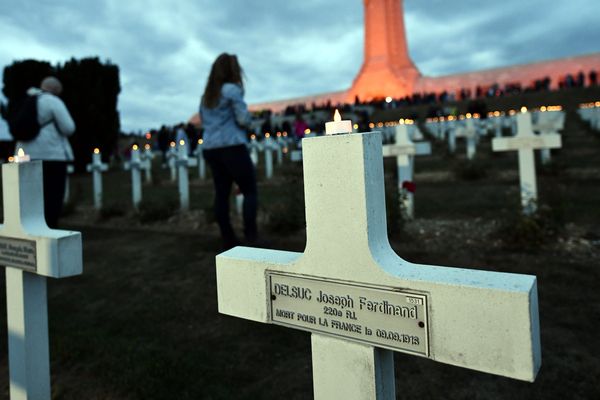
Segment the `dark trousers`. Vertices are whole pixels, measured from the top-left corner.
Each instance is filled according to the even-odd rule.
[[[58,220],[61,215],[66,186],[67,170],[67,162],[63,161],[43,161],[43,180],[44,202],[44,209],[46,222],[49,228],[56,229],[58,226]]]
[[[225,247],[233,247],[239,243],[231,225],[229,214],[230,195],[233,181],[237,184],[244,196],[243,210],[244,232],[245,238],[251,242],[256,240],[257,234],[256,218],[257,214],[257,192],[255,171],[246,146],[240,145],[221,148],[203,150],[204,158],[211,168],[215,190],[215,213]]]

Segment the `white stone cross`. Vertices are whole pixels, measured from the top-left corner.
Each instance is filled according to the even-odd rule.
[[[456,150],[456,134],[457,126],[458,122],[454,116],[450,116],[447,120],[446,127],[448,146],[448,151],[452,154],[454,154]]]
[[[199,177],[202,181],[206,179],[206,164],[205,160],[203,156],[203,139],[198,139],[197,147],[194,151],[193,155],[197,158],[198,172]]]
[[[169,147],[166,154],[167,162],[167,164],[170,170],[170,178],[173,183],[177,180],[177,172],[176,161],[178,157],[177,151],[176,148],[176,143],[174,142],[170,142]]]
[[[411,125],[407,125],[400,119],[400,124],[395,127],[395,133],[396,137],[395,144],[382,145],[383,157],[396,156],[398,179],[398,191],[401,195],[405,216],[409,219],[414,218],[414,193],[413,186],[414,156],[431,154],[431,146],[429,142],[419,142],[420,146],[417,148],[416,143],[412,142],[409,136],[408,127]]]
[[[94,204],[94,208],[99,211],[102,207],[103,196],[102,179],[102,173],[108,171],[108,166],[106,163],[102,163],[101,154],[99,149],[95,148],[93,152],[92,158],[92,162],[86,166],[88,172],[92,172],[93,182]]]
[[[70,175],[74,173],[75,169],[73,164],[67,164],[67,173],[65,187],[65,192],[63,200],[63,204],[65,204],[69,201],[70,197]]]
[[[259,144],[257,140],[255,134],[251,134],[251,139],[248,145],[250,149],[250,156],[253,163],[255,167],[258,165],[258,157],[259,159],[258,153],[261,147],[260,142]]]
[[[494,137],[498,137],[496,138],[502,137],[503,121],[504,118],[501,112],[497,111],[493,112],[488,113],[488,119],[490,120],[491,126],[494,131]]]
[[[477,131],[475,125],[475,119],[468,113],[466,117],[463,121],[463,124],[458,126],[455,132],[455,137],[462,137],[466,138],[467,160],[473,160],[476,154],[476,149]]]
[[[7,308],[10,387],[10,399],[15,400],[24,400],[28,399],[47,400],[51,399],[48,329],[46,277],[61,278],[82,274],[82,255],[81,236],[79,232],[49,229],[46,224],[44,214],[42,172],[42,161],[24,163],[4,164],[2,168],[4,224],[0,226],[0,264],[6,267]]]
[[[517,126],[517,135],[513,137],[503,138],[494,138],[492,141],[492,147],[493,151],[518,151],[521,200],[524,215],[529,215],[535,212],[537,208],[537,188],[534,149],[551,148],[561,148],[561,136],[557,134],[548,134],[540,136],[534,134],[532,128],[531,114],[524,109],[516,116]]]
[[[263,150],[265,155],[265,175],[267,179],[271,179],[273,175],[273,156],[272,151],[276,149],[277,145],[269,133],[265,133],[264,140]]]
[[[151,144],[144,144],[144,150],[141,154],[141,166],[144,172],[146,178],[146,182],[151,185],[152,181],[152,160],[154,159],[154,155],[151,148]]]
[[[140,157],[138,144],[134,144],[132,147],[130,158],[131,157],[130,161],[125,164],[125,169],[131,169],[132,189],[132,199],[134,208],[137,210],[142,199],[142,194],[141,173],[142,163]]]
[[[311,332],[314,393],[317,400],[395,399],[393,351],[399,351],[462,367],[528,381],[534,381],[541,362],[536,276],[416,264],[405,261],[394,253],[387,239],[381,132],[312,137],[303,141],[307,241],[305,253],[237,247],[216,256],[218,307],[221,313],[258,322],[276,324]]]
[[[179,145],[177,153],[177,159],[176,164],[178,172],[178,186],[180,198],[180,211],[189,211],[189,183],[188,168],[191,166],[196,166],[196,159],[188,159],[188,147],[183,139],[179,141]]]
[[[565,113],[560,110],[553,110],[553,107],[550,107],[551,110],[544,106],[540,111],[536,112],[536,123],[532,126],[534,131],[538,132],[542,135],[551,134],[558,134],[558,131],[564,129],[565,117]],[[540,157],[542,164],[547,165],[551,160],[551,151],[547,148],[540,149]]]

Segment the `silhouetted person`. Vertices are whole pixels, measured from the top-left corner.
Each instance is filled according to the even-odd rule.
[[[58,97],[62,92],[63,88],[61,82],[56,78],[51,76],[43,79],[39,88],[30,88],[26,93],[31,96],[37,96],[37,118],[41,128],[38,135],[30,141],[18,141],[16,145],[15,154],[20,147],[34,160],[43,160],[43,174],[44,209],[47,225],[51,228],[57,228],[63,205],[63,200],[65,195],[67,174],[67,164],[74,160],[72,149],[67,138],[75,132],[75,124],[63,101]]]
[[[258,244],[256,219],[257,209],[257,189],[255,171],[246,145],[248,140],[245,128],[250,124],[251,117],[244,99],[244,88],[242,78],[242,70],[235,55],[223,53],[213,63],[200,104],[200,114],[204,129],[203,156],[211,168],[215,190],[215,213],[222,237],[224,250],[240,244],[231,224],[229,214],[229,199],[234,181],[240,189],[244,197],[243,210],[244,234],[249,246]]]

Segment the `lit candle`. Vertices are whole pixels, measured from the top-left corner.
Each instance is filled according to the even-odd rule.
[[[93,164],[99,165],[100,163],[101,165],[101,157],[99,148],[94,148],[93,153]]]
[[[346,133],[352,133],[352,122],[349,120],[342,120],[339,111],[336,109],[334,116],[334,121],[326,122],[325,126],[327,135],[330,135]]]
[[[29,162],[30,160],[30,156],[25,154],[24,150],[21,148],[19,148],[17,152],[17,155],[13,157],[13,162],[18,163]]]

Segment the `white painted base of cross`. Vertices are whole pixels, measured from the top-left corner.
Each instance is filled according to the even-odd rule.
[[[0,226],[0,264],[6,266],[8,336],[10,387],[10,398],[14,400],[19,399],[49,400],[51,398],[46,283],[46,277],[61,278],[82,274],[81,236],[79,232],[56,230],[49,229],[45,223],[44,212],[42,180],[42,161],[24,163],[3,164],[2,171],[4,216],[4,224]]]
[[[395,399],[393,351],[399,351],[462,367],[528,381],[534,381],[541,363],[536,277],[532,276],[415,264],[405,261],[394,253],[387,239],[381,134],[377,132],[315,137],[303,140],[306,207],[307,243],[305,253],[237,247],[216,256],[218,307],[220,313],[264,323],[276,324],[312,332],[314,393],[316,399]]]

